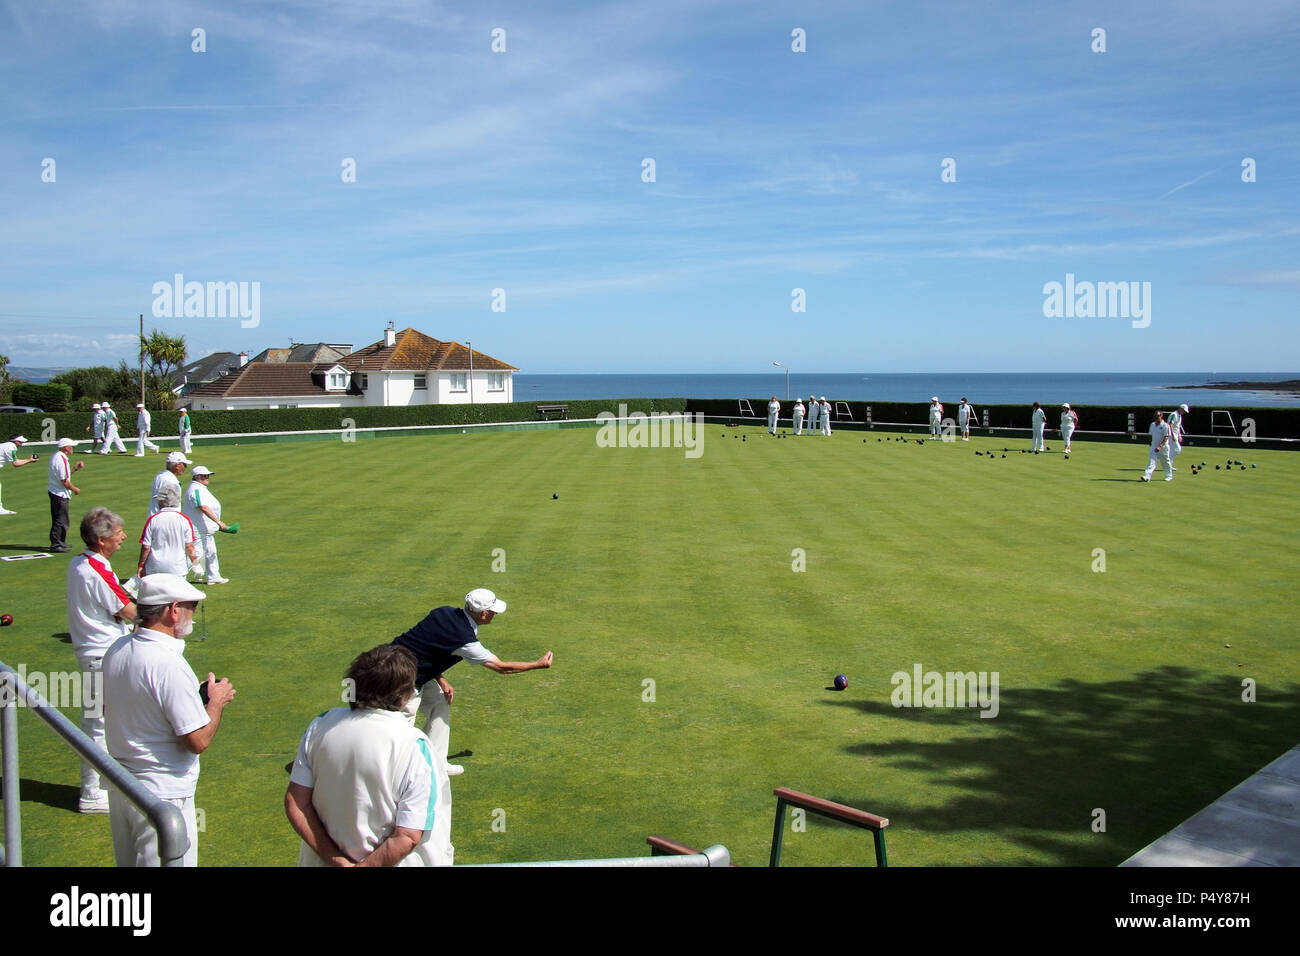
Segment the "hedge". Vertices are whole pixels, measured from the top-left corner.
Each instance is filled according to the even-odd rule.
[[[12,404],[38,407],[53,412],[61,411],[67,408],[72,399],[72,388],[65,384],[52,383],[46,384],[37,384],[22,382],[14,385],[12,389]]]
[[[192,430],[195,436],[240,433],[307,431],[342,428],[346,418],[358,429],[410,426],[487,424],[499,422],[540,420],[537,404],[568,404],[570,419],[594,418],[602,412],[618,412],[620,403],[626,404],[629,412],[683,412],[687,400],[680,398],[630,398],[560,402],[523,402],[467,405],[360,406],[327,408],[200,410],[190,412]],[[44,415],[4,415],[0,427],[15,432],[21,430],[34,441],[41,434],[44,418],[54,418],[58,435],[81,440],[90,421],[90,414],[83,412],[64,412]],[[152,433],[156,435],[175,434],[179,413],[174,411],[152,411]],[[135,416],[122,416],[120,426],[123,436],[135,436]]]
[[[1146,434],[1157,407],[1167,412],[1181,403],[1176,398],[1162,406],[1104,406],[1071,404],[1079,416],[1079,427],[1082,432],[1093,431],[1126,432],[1128,413],[1133,413],[1136,433]],[[1254,419],[1257,436],[1275,438],[1300,438],[1300,408],[1265,408],[1227,407],[1240,433],[1245,418]],[[867,406],[871,407],[872,421],[876,423],[895,423],[926,427],[929,420],[929,403],[915,403],[849,401],[853,421],[865,422]],[[987,408],[991,428],[1031,428],[1032,405],[975,405],[978,421],[971,424],[974,429],[982,428],[983,416]],[[737,399],[689,399],[686,411],[741,421]],[[1211,407],[1197,406],[1182,418],[1184,430],[1190,434],[1211,435]],[[769,397],[747,399],[758,419],[765,422]],[[1049,430],[1059,428],[1061,408],[1057,405],[1044,406]],[[957,403],[945,405],[944,417],[957,421]],[[782,401],[781,418],[788,420],[794,403]],[[831,398],[833,408],[838,404]]]

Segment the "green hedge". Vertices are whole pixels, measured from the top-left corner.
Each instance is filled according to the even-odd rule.
[[[393,407],[371,406],[326,408],[203,410],[189,412],[195,436],[241,433],[303,431],[341,428],[346,418],[358,429],[409,426],[487,424],[499,422],[540,420],[537,401],[508,403],[464,405],[420,405]],[[569,405],[569,419],[594,418],[603,411],[617,413],[620,402],[626,404],[630,412],[683,412],[687,400],[680,398],[631,398],[539,403]],[[58,437],[83,438],[91,416],[86,412],[64,412],[44,415],[5,415],[0,425],[11,432],[22,431],[29,439],[38,440],[44,418],[54,418]],[[179,413],[155,410],[152,414],[153,435],[175,434]],[[120,427],[123,436],[135,435],[134,415],[122,420]]]
[[[39,407],[51,412],[58,412],[67,408],[72,399],[72,388],[65,384],[52,383],[48,384],[35,384],[24,382],[13,385],[11,404]]]
[[[1133,412],[1136,432],[1145,435],[1157,407],[1167,412],[1181,403],[1175,399],[1162,406],[1095,406],[1071,404],[1079,416],[1081,431],[1126,432],[1128,413]],[[1300,408],[1263,408],[1227,407],[1240,432],[1245,418],[1254,418],[1257,436],[1275,438],[1300,438]],[[865,421],[867,406],[871,407],[872,421],[878,423],[895,423],[928,427],[928,403],[867,402],[850,401],[849,405],[853,421]],[[979,423],[972,426],[980,429],[987,408],[991,428],[1031,428],[1032,405],[975,405]],[[692,413],[701,412],[707,416],[740,420],[737,399],[689,399],[686,408]],[[1211,406],[1193,408],[1184,418],[1184,430],[1191,434],[1211,435]],[[765,421],[770,397],[748,399],[759,420]],[[1057,405],[1045,406],[1048,429],[1059,428],[1061,408]],[[944,416],[957,421],[957,404],[946,404]],[[782,401],[781,418],[788,420],[794,402]]]

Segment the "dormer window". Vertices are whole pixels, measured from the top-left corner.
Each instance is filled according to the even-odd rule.
[[[337,365],[325,372],[325,390],[330,392],[337,391],[344,391],[348,388],[349,380],[349,373],[342,367]]]

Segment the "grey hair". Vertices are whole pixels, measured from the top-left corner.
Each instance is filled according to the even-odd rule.
[[[166,611],[170,608],[171,604],[163,604],[161,605],[137,605],[137,616],[136,620],[138,625],[143,628],[148,629],[160,619]]]
[[[164,508],[174,508],[179,506],[180,502],[180,492],[174,487],[169,485],[163,487],[155,496],[155,500],[159,502]]]
[[[104,507],[95,507],[85,514],[80,524],[80,534],[87,547],[93,550],[97,550],[101,539],[110,538],[123,524],[121,517]]]

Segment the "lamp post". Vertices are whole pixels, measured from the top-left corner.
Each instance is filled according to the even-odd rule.
[[[468,381],[469,399],[471,405],[474,405],[473,390],[473,359],[472,344],[468,339],[466,344],[469,355],[469,377]]]
[[[780,368],[785,368],[786,376],[786,388],[787,396],[786,394],[787,404],[790,400],[790,371],[788,367],[784,366],[779,362],[773,361],[773,365]]]

